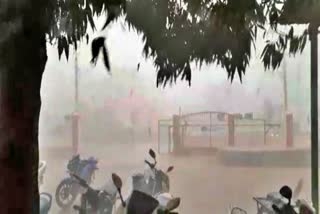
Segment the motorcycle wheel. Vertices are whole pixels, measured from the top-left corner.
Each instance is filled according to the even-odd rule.
[[[72,180],[70,179],[65,179],[59,184],[56,190],[55,196],[57,205],[61,208],[66,209],[64,208],[68,208],[74,203],[75,199],[76,201],[77,193],[74,193],[72,190],[74,184]]]

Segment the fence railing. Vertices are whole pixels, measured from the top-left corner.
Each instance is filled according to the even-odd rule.
[[[178,116],[176,115],[173,117],[178,118],[178,123],[171,119],[159,120],[158,125],[158,149],[160,153],[171,153],[175,148],[176,141],[178,140],[180,144],[185,145],[189,137],[193,134],[197,134],[204,137],[203,139],[207,140],[209,148],[217,141],[217,135],[223,133],[225,136],[218,138],[223,140],[224,144],[218,143],[222,146],[235,146],[237,138],[236,135],[240,135],[247,132],[251,132],[262,133],[262,138],[263,144],[267,144],[267,136],[271,129],[280,129],[280,123],[268,123],[266,120],[253,118],[252,114],[248,113],[243,116],[236,114],[230,114],[222,112],[207,112],[203,112],[187,114]],[[260,129],[258,131],[254,129]]]

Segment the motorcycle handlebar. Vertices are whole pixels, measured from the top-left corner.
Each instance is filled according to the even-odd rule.
[[[153,164],[149,162],[150,161],[145,160],[145,163],[149,165],[148,166],[152,169],[154,169],[156,164],[157,163]]]

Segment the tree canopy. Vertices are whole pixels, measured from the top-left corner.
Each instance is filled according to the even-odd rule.
[[[144,48],[143,50],[145,57],[151,57],[157,69],[157,86],[175,82],[179,78],[186,80],[191,84],[191,73],[190,62],[196,62],[199,67],[203,64],[216,63],[226,70],[231,81],[237,73],[241,79],[249,64],[259,31],[265,40],[265,47],[260,55],[266,69],[276,69],[280,64],[286,50],[293,54],[304,49],[308,33],[307,29],[300,35],[296,35],[293,26],[289,30],[283,29],[279,26],[283,21],[284,11],[296,11],[304,0],[185,0],[56,0],[51,3],[51,9],[46,15],[50,23],[47,33],[50,42],[58,44],[59,59],[64,52],[68,60],[70,44],[76,49],[79,42],[85,40],[89,44],[88,26],[95,30],[94,16],[106,15],[106,22],[102,30],[119,17],[124,16],[129,28],[133,28],[143,35]],[[92,52],[92,63],[95,64],[100,52],[102,52],[106,68],[110,70],[109,54],[106,46],[104,37],[99,37],[91,40]],[[315,4],[315,8],[319,8],[315,0],[308,0],[309,4]],[[285,24],[292,24],[292,21]],[[315,15],[311,16],[315,20]]]

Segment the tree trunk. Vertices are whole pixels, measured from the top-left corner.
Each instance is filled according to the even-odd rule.
[[[39,213],[38,169],[39,154],[38,147],[38,123],[41,104],[40,91],[42,75],[45,68],[47,58],[46,51],[45,29],[42,23],[41,14],[44,10],[40,9],[45,5],[35,0],[27,1],[12,0],[8,1],[4,1],[7,11],[0,11],[0,23],[2,34],[0,40],[0,170],[1,174],[0,179],[0,214],[9,214]]]

